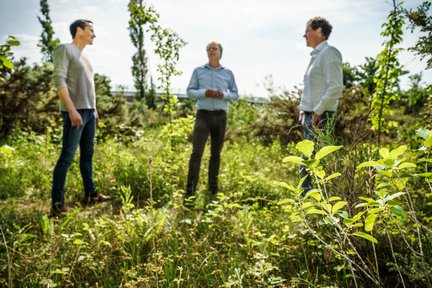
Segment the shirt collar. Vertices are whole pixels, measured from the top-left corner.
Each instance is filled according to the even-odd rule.
[[[224,67],[223,66],[219,64],[220,65],[216,68],[211,67],[207,62],[204,66],[206,68],[214,70],[224,69]]]
[[[312,56],[317,54],[321,51],[327,46],[328,46],[327,40],[324,40],[324,41],[320,43],[320,44],[315,47],[315,49],[309,54]]]

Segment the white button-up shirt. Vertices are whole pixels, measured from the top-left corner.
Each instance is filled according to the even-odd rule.
[[[300,104],[300,110],[307,112],[314,112],[319,115],[326,111],[336,111],[338,104],[338,99],[342,96],[343,88],[342,55],[335,47],[329,45],[326,41],[322,41],[311,53],[312,58],[304,76],[304,89]]]

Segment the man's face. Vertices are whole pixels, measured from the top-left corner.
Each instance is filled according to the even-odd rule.
[[[80,36],[81,38],[86,44],[91,45],[93,44],[93,40],[96,36],[94,32],[93,24],[91,23],[87,23],[85,28],[83,29],[82,30],[79,26],[78,29],[80,32]]]
[[[311,25],[307,25],[305,33],[303,37],[306,39],[306,45],[309,47],[315,48],[317,46],[323,41],[325,40],[325,38],[322,33],[321,28],[319,28],[315,30],[312,29]]]
[[[218,44],[214,42],[211,42],[207,47],[207,52],[209,60],[220,60],[221,56],[221,52]]]

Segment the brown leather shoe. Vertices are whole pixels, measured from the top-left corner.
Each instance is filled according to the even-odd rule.
[[[68,209],[69,208],[65,205],[61,208],[63,209],[57,209],[51,208],[49,215],[51,217],[56,217],[60,216],[64,213],[67,213]]]
[[[94,195],[85,195],[82,202],[85,204],[92,204],[102,202],[110,201],[113,199],[112,197],[108,195],[105,195],[98,193]]]

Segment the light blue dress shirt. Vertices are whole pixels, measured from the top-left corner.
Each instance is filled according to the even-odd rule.
[[[192,75],[190,82],[187,89],[187,94],[190,99],[197,100],[197,110],[228,110],[228,103],[239,99],[237,86],[232,71],[222,66],[213,69],[209,64],[205,64],[205,65],[195,68]],[[223,92],[224,95],[222,99],[209,98],[204,95],[207,89],[219,90]]]
[[[340,52],[334,47],[329,45],[326,41],[322,41],[311,53],[312,58],[304,77],[304,86],[303,95],[301,99],[300,108],[301,111],[314,112],[319,115],[326,111],[336,111],[339,98],[342,97],[343,91],[342,57]]]

